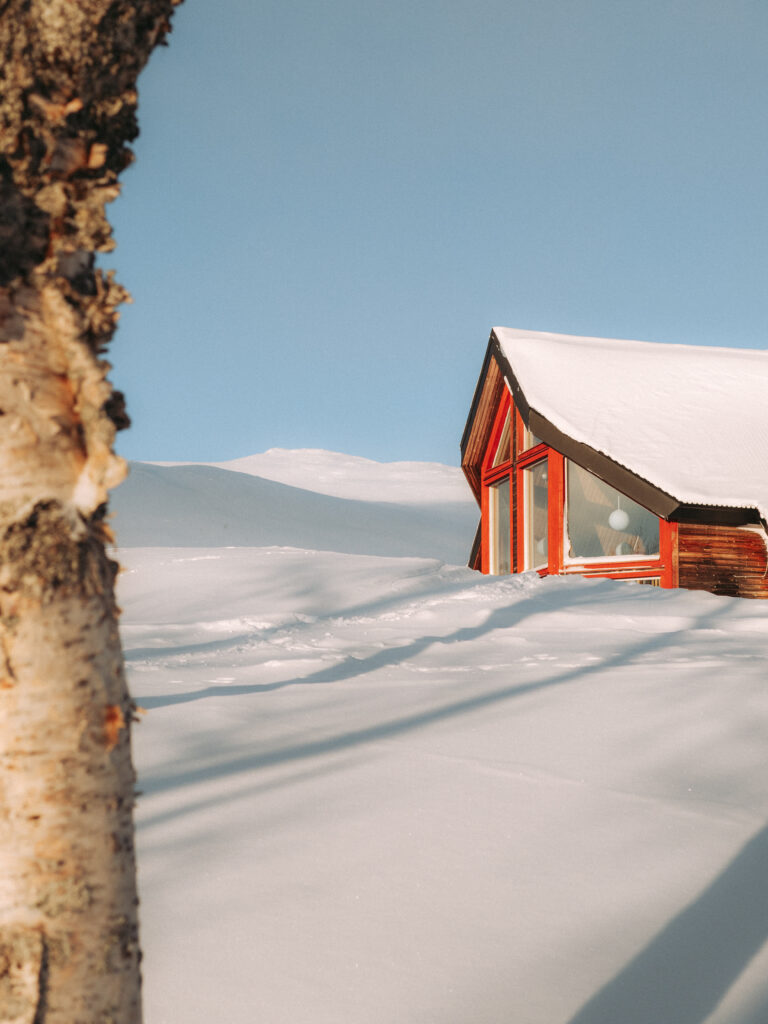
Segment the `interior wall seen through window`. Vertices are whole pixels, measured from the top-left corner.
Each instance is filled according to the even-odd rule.
[[[659,554],[659,521],[657,516],[573,462],[566,461],[566,552],[572,558],[652,556]]]
[[[510,477],[505,477],[490,487],[492,555],[491,572],[495,574],[511,573],[511,548],[510,537],[511,531],[510,508]]]
[[[546,566],[548,559],[548,464],[546,458],[524,470],[525,517],[525,568],[530,569]]]

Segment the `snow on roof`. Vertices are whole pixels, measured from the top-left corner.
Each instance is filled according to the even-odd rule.
[[[680,345],[573,336],[497,327],[493,330],[529,405],[572,439],[588,444],[683,503],[758,508],[763,519],[768,521],[768,351]]]

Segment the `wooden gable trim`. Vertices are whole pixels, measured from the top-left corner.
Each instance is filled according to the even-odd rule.
[[[489,344],[475,391],[470,411],[461,441],[461,460],[462,468],[478,503],[481,501],[481,468],[495,420],[496,413],[504,391],[504,381],[498,362],[494,357]]]
[[[482,536],[483,522],[481,518],[476,531],[468,562],[468,568],[480,571],[482,568]]]
[[[492,355],[490,341],[485,354],[482,368],[475,389],[471,405],[460,444],[460,449],[463,461],[468,449],[472,432],[483,395],[483,391],[486,385],[486,379],[490,366]]]

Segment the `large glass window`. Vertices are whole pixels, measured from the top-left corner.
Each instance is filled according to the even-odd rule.
[[[657,516],[587,471],[568,460],[566,482],[566,554],[571,558],[637,557],[659,555],[659,521]]]
[[[510,507],[510,477],[505,477],[490,487],[491,543],[491,572],[495,574],[511,573],[511,530]]]
[[[524,484],[525,558],[526,569],[539,568],[548,564],[548,464],[546,459],[532,465],[523,471]]]

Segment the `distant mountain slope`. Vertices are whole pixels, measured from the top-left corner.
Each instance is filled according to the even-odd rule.
[[[379,500],[367,501],[335,497],[210,465],[162,465],[133,462],[129,478],[113,494],[114,528],[120,547],[169,546],[286,546],[360,554],[434,557],[454,564],[465,564],[477,522],[476,506],[471,499],[434,504],[386,501],[386,480],[369,482],[368,488]]]
[[[303,449],[293,450],[273,448],[261,453],[215,464],[221,468],[249,474],[325,494],[349,499],[431,504],[468,501],[470,491],[462,473],[458,468],[438,463],[420,462],[379,462],[369,459],[321,449]]]

